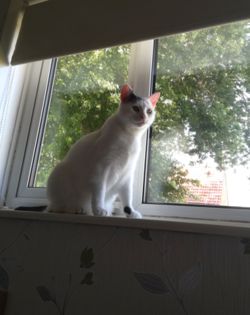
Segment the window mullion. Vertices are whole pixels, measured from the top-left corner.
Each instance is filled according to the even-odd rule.
[[[151,82],[152,72],[152,60],[153,56],[154,40],[149,40],[133,44],[132,47],[131,56],[129,66],[129,84],[133,87],[134,91],[137,95],[144,96],[149,96],[152,86]]]
[[[136,94],[145,97],[150,95],[152,88],[152,70],[154,50],[154,39],[134,44],[132,47],[131,57],[129,65],[129,83],[133,88]],[[142,147],[135,175],[134,190],[133,198],[134,200],[134,206],[138,208],[141,206],[143,197],[144,175],[146,163],[146,146],[148,134],[145,134],[142,140]]]

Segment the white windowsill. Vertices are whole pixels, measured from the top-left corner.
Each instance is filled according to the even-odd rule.
[[[143,229],[160,230],[172,231],[190,233],[221,235],[243,237],[250,237],[250,223],[243,222],[220,221],[177,218],[155,217],[145,217],[142,219],[130,219],[123,217],[104,217],[88,216],[72,214],[50,213],[14,210],[10,209],[4,209],[0,209],[0,219],[10,219],[43,221],[80,224],[88,224],[106,226],[115,226],[119,227]]]

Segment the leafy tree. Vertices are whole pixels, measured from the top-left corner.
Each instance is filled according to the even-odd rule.
[[[161,101],[158,106],[158,115],[153,130],[151,153],[152,166],[149,175],[149,201],[182,201],[186,194],[185,187],[189,184],[185,175],[186,170],[176,160],[172,161],[173,156],[180,151],[195,157],[200,162],[209,157],[213,158],[221,170],[228,167],[249,162],[250,144],[250,48],[249,34],[250,23],[244,21],[239,23],[224,25],[168,37],[160,40],[158,50],[156,90],[161,91]],[[175,185],[176,169],[184,173],[178,177],[180,179],[186,178],[185,182],[181,181],[181,185]],[[167,171],[168,175],[160,175],[163,169]],[[154,185],[162,188],[156,191]],[[173,164],[173,167],[165,167]]]

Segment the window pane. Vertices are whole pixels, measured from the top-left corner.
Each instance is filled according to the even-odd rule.
[[[31,181],[30,186],[35,187],[45,187],[49,175],[54,166],[63,158],[73,143],[83,135],[88,133],[100,127],[108,116],[112,114],[117,107],[119,100],[119,87],[128,80],[128,61],[130,49],[130,45],[122,46],[87,52],[75,55],[63,57],[58,59],[49,113],[47,119],[46,127],[38,164]]]
[[[157,108],[157,118],[154,124],[150,144],[145,203],[173,203],[235,206],[250,207],[250,64],[250,20],[239,22],[203,29],[171,36],[158,40],[155,90],[161,91],[161,100]]]

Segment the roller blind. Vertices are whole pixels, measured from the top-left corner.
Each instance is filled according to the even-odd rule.
[[[143,40],[217,24],[229,22],[250,17],[250,0],[135,0],[50,0],[26,8],[20,32],[12,60],[12,64],[16,64],[89,50],[133,42]]]

